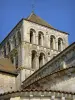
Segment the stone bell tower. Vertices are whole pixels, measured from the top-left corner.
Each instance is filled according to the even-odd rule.
[[[45,21],[38,16],[32,12],[26,19],[24,18],[20,21],[8,35],[1,43],[0,50],[0,57],[6,57],[10,58],[12,62],[16,68],[19,72],[19,74],[17,78],[17,79],[17,83],[21,83],[19,85],[27,78],[33,73],[40,68],[55,56],[68,46],[68,34],[62,31],[60,31],[56,29],[50,25]],[[20,82],[18,82],[19,81],[20,79]]]

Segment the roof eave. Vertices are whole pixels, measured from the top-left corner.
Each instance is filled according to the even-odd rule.
[[[0,72],[12,75],[16,76],[19,75],[15,72],[12,72],[8,71],[0,70]]]

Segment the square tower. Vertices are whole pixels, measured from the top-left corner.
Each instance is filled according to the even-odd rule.
[[[68,46],[68,33],[61,31],[58,30],[54,28],[42,19],[33,13],[31,13],[30,16],[25,19],[23,18],[12,30],[5,39],[1,42],[0,49],[0,57],[3,58],[1,57],[6,57],[10,59],[11,59],[11,61],[14,65],[15,68],[16,66],[17,71],[20,73],[18,77],[19,79],[20,77],[20,83],[21,83],[28,77],[38,69],[41,67],[55,56],[63,50]]]

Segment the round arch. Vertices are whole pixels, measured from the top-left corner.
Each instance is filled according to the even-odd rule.
[[[7,44],[8,54],[11,50],[11,46],[9,41],[8,40]]]
[[[45,55],[42,51],[39,56],[39,67],[42,67],[45,63]]]
[[[62,51],[63,49],[63,39],[59,37],[58,40],[58,51]]]
[[[30,43],[35,43],[35,35],[36,31],[35,30],[31,28],[30,31]]]
[[[27,28],[27,34],[31,33],[30,32],[30,29],[35,30],[36,33],[36,27],[35,26],[31,26]]]
[[[22,43],[21,42],[21,31],[19,31],[21,30],[17,31],[17,34],[18,44]]]
[[[44,33],[41,31],[39,31],[38,34],[38,45],[42,45],[43,47],[44,41]]]
[[[37,52],[34,50],[32,50],[32,52],[31,56],[32,54],[31,59],[31,68],[34,69],[36,68],[36,62],[37,64],[36,59]]]
[[[51,35],[50,38],[50,47],[51,49],[55,49],[55,47],[56,39],[54,35]]]

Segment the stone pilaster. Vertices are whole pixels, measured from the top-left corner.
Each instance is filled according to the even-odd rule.
[[[58,52],[58,40],[56,38],[55,46],[55,48]]]
[[[35,39],[36,38],[36,41],[35,41],[38,46],[38,33],[36,33]],[[37,32],[37,31],[36,31]]]
[[[25,66],[25,63],[24,65],[25,61],[25,49],[23,43],[21,46],[21,66]]]

